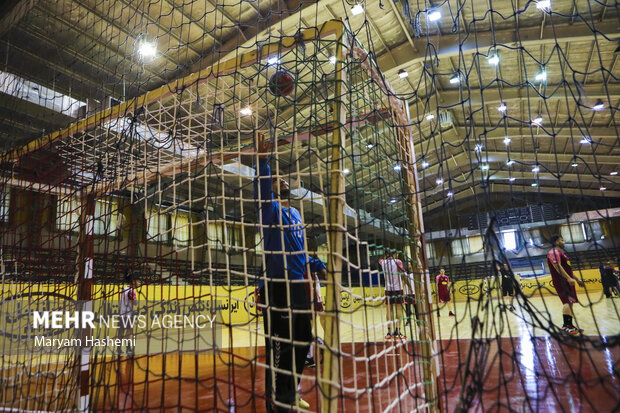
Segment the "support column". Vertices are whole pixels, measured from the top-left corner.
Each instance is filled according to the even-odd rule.
[[[77,287],[78,311],[92,311],[92,302],[94,262],[94,230],[95,194],[92,192],[82,194],[81,199],[81,203],[78,252],[76,281]],[[90,405],[90,356],[91,348],[80,346],[77,351],[78,386],[79,390],[77,394],[77,404],[79,412],[88,412]],[[79,329],[79,336],[84,344],[86,337],[92,335],[91,329],[88,327]]]
[[[340,354],[339,316],[340,306],[340,292],[342,269],[343,234],[346,230],[346,223],[344,218],[345,194],[345,182],[343,172],[343,155],[345,132],[342,127],[346,119],[346,112],[343,102],[345,95],[345,87],[344,82],[346,78],[343,59],[345,58],[343,30],[337,35],[336,59],[336,81],[333,108],[335,128],[332,135],[330,167],[328,232],[329,242],[329,252],[327,266],[325,343],[328,351],[324,355],[322,378],[320,385],[322,397],[322,413],[338,412],[338,397],[341,391],[342,382],[341,378],[342,372]]]
[[[406,107],[407,119],[403,119],[395,110],[394,117],[397,125],[403,125],[397,128],[402,159],[405,161],[403,167],[405,173],[407,196],[408,235],[413,264],[414,281],[416,285],[416,304],[423,323],[419,324],[419,337],[421,344],[421,354],[424,359],[423,368],[423,374],[425,394],[425,399],[429,405],[428,412],[440,412],[440,400],[438,396],[438,371],[434,318],[432,308],[432,301],[431,284],[425,252],[424,226],[422,212],[422,207],[419,190],[413,138],[410,127],[404,126],[409,124],[408,115],[408,109]]]

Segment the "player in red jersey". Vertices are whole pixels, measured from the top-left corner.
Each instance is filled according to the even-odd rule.
[[[450,318],[455,316],[453,310],[451,301],[450,286],[450,281],[449,277],[445,273],[445,269],[441,267],[440,273],[436,278],[436,283],[438,299],[440,303],[445,303],[448,305],[449,313]],[[438,310],[438,317],[439,315],[439,307]]]
[[[573,315],[572,308],[573,304],[578,302],[575,287],[575,283],[584,288],[584,283],[573,274],[572,268],[569,260],[567,256],[562,250],[564,247],[564,239],[560,236],[555,234],[551,239],[552,248],[547,255],[548,263],[552,278],[553,285],[557,293],[563,304],[563,330],[572,335],[576,335],[583,331],[575,327],[572,321]]]

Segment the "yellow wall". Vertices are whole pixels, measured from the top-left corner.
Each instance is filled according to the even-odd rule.
[[[524,278],[521,280],[522,290],[526,296],[555,295],[556,293],[551,281],[551,275],[547,274],[536,278]],[[485,281],[481,279],[465,281],[458,281],[452,284],[452,293],[454,299],[459,300],[475,299],[479,297]],[[591,269],[577,272],[577,276],[581,276],[586,286],[588,292],[595,292],[602,291],[602,286],[600,277],[600,273],[598,269]],[[488,280],[490,287],[499,289],[499,293],[493,293],[494,295],[501,294],[501,282],[491,277]],[[576,286],[577,293],[584,292],[583,288]],[[433,293],[435,289],[433,285]]]
[[[151,301],[192,299],[201,301],[216,300],[222,309],[221,317],[226,324],[240,324],[247,323],[256,313],[256,308],[254,304],[254,286],[235,286],[231,288],[220,286],[212,288],[208,286],[183,286],[151,285],[138,288],[138,299]],[[44,299],[48,294],[51,299],[64,296],[74,299],[78,296],[76,286],[71,284],[9,283],[4,283],[0,297],[3,301],[17,294],[30,296],[34,299]],[[342,312],[346,313],[355,311],[363,305],[374,307],[383,305],[384,289],[377,287],[356,287],[342,291],[340,299]],[[480,292],[485,280],[479,279],[468,281],[458,281],[452,285],[453,297],[457,300],[476,299],[480,297]],[[527,296],[538,295],[555,295],[555,290],[551,283],[550,274],[538,278],[522,280],[523,291]],[[102,299],[117,300],[121,289],[120,285],[95,285],[93,299]],[[602,291],[599,270],[584,270],[579,273],[586,284],[589,293]],[[492,282],[491,287],[500,289],[496,294],[501,292],[501,284]],[[325,288],[322,288],[323,297],[327,300]],[[583,288],[577,287],[577,292],[583,292]]]

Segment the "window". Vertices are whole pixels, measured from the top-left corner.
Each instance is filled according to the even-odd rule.
[[[5,190],[1,192],[0,193],[0,221],[3,222],[8,222],[9,218],[10,195],[10,188],[5,188]]]
[[[119,228],[119,215],[118,204],[116,200],[97,200],[95,206],[95,215],[94,234],[99,235],[103,234],[116,235],[116,232]]]
[[[529,247],[539,247],[543,245],[543,242],[540,230],[536,229],[532,229],[528,231],[529,238],[527,241]]]
[[[192,232],[190,214],[182,212],[178,212],[174,215],[173,222],[173,244],[177,246],[188,246],[192,237],[191,232]]]
[[[466,238],[460,238],[451,241],[451,245],[452,253],[453,256],[458,256],[462,255],[469,254],[469,248],[468,239]]]
[[[218,222],[211,222],[207,224],[207,233],[208,243],[214,246],[220,247],[222,243],[223,237],[223,233],[222,224]]]
[[[77,232],[79,228],[80,209],[81,205],[80,201],[76,198],[70,197],[59,197],[57,204],[57,227],[59,231],[73,231]]]
[[[263,252],[263,243],[261,238],[261,234],[259,230],[257,230],[255,234],[255,240],[254,245],[256,255],[257,254],[262,254]]]
[[[428,260],[436,258],[434,245],[433,244],[432,242],[426,242],[425,244],[426,256]]]
[[[225,244],[229,246],[243,246],[242,229],[242,225],[234,223],[227,223],[225,226]]]
[[[580,243],[585,242],[586,236],[585,227],[583,223],[578,223],[574,224],[565,224],[560,227],[560,234],[564,240],[566,244],[575,243]]]
[[[156,207],[153,207],[148,210],[147,217],[147,240],[154,242],[166,242],[168,239],[169,229],[168,214],[160,213],[160,209]]]
[[[603,227],[602,226],[601,221],[591,221],[585,226],[587,227],[588,239],[590,239],[596,241],[600,240],[605,238],[604,235]]]
[[[517,249],[517,234],[516,230],[503,230],[502,232],[501,230],[503,245],[506,250],[513,251]]]
[[[469,248],[470,253],[478,253],[483,252],[483,240],[482,236],[473,236],[468,238]]]

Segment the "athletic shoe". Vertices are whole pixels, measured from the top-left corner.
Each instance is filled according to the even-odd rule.
[[[563,331],[571,335],[578,335],[581,333],[573,326],[566,326],[566,325],[562,327]]]
[[[297,398],[297,406],[305,410],[309,409],[310,407],[309,403],[304,400],[299,396]]]
[[[386,340],[390,340],[390,339],[394,338],[389,331],[388,333],[385,337]]]
[[[454,313],[450,311],[449,313],[449,317],[455,317],[455,314]]]
[[[311,368],[316,366],[316,365],[315,361],[313,357],[309,357],[311,358],[306,358],[305,363],[305,367],[307,367]]]

